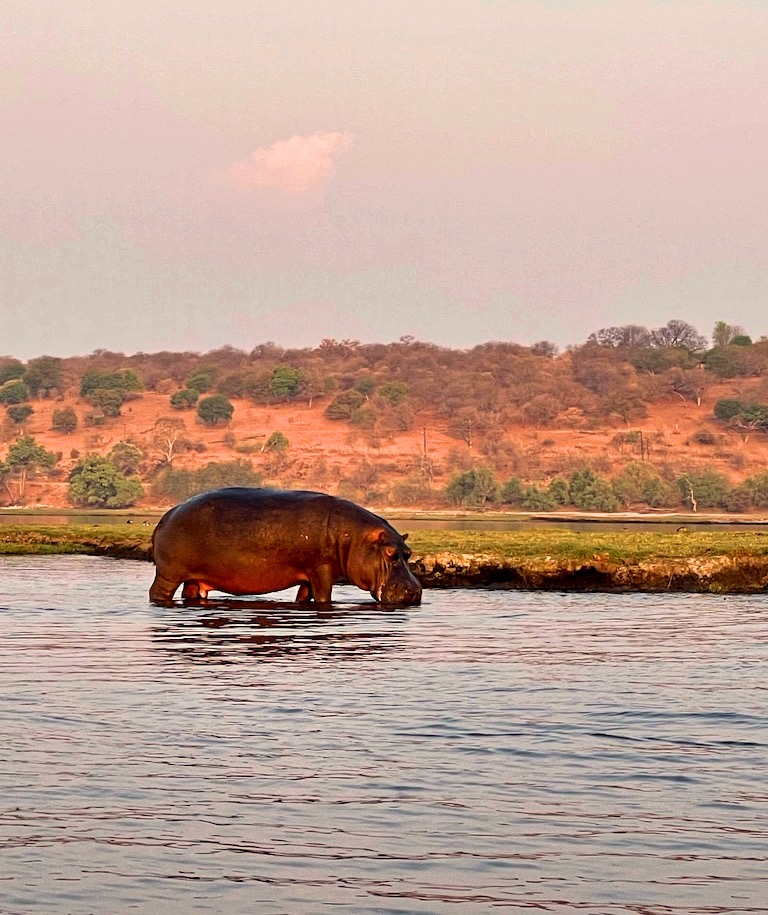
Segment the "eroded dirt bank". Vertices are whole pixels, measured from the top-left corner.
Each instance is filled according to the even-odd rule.
[[[425,588],[486,587],[539,590],[627,592],[632,591],[652,592],[667,591],[706,593],[754,593],[768,589],[768,557],[744,556],[713,556],[675,560],[651,560],[633,563],[598,559],[576,561],[547,557],[517,561],[500,560],[496,557],[441,552],[412,557],[411,567]]]
[[[507,557],[478,550],[467,552],[452,550],[430,551],[417,548],[411,559],[411,567],[425,588],[498,588],[542,590],[627,592],[632,591],[657,592],[661,591],[727,593],[753,593],[768,590],[768,553],[707,551],[707,555],[639,559],[617,558],[595,552],[587,558],[576,559],[544,553],[540,555]],[[0,552],[7,554],[74,553],[151,561],[150,531],[144,530],[129,533],[104,527],[84,529],[7,526],[0,531]]]

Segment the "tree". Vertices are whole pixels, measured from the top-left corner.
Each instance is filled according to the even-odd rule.
[[[409,387],[406,383],[399,381],[388,381],[383,384],[379,391],[379,395],[391,406],[396,406],[403,402],[408,397],[409,391]]]
[[[764,508],[768,507],[768,472],[745,479],[742,484],[729,492],[726,497],[725,504],[726,509],[731,512],[743,512],[752,507]]]
[[[170,406],[177,410],[190,409],[199,401],[199,389],[188,387],[175,392],[170,397]]]
[[[11,404],[19,404],[29,400],[30,395],[30,391],[28,387],[23,381],[17,380],[10,380],[0,387],[0,404],[10,405]]]
[[[702,371],[701,367],[690,369],[685,369],[678,367],[673,367],[664,377],[664,381],[670,391],[684,400],[692,400],[699,408],[703,396],[715,381],[707,371]]]
[[[137,479],[127,477],[119,471],[110,459],[102,456],[89,456],[80,461],[71,473],[68,491],[68,498],[73,505],[88,507],[123,508],[135,504],[144,494],[143,487]]]
[[[70,406],[53,410],[52,419],[52,429],[56,431],[68,434],[72,433],[77,428],[78,422],[76,411]]]
[[[546,340],[542,340],[534,343],[531,347],[531,352],[535,355],[553,359],[558,353],[558,346],[552,342]]]
[[[24,378],[25,371],[23,363],[16,359],[10,359],[0,363],[0,386],[4,385],[7,381],[14,380],[20,380]]]
[[[62,361],[59,357],[42,356],[29,361],[24,377],[25,382],[34,396],[49,397],[53,390],[60,390],[62,386]]]
[[[200,367],[190,374],[186,381],[186,388],[196,390],[198,394],[207,392],[213,387],[216,377],[217,371],[213,368],[204,368]]]
[[[588,337],[588,342],[592,342],[604,347],[613,348],[623,347],[628,348],[641,348],[650,347],[652,338],[648,328],[638,325],[630,324],[628,325],[603,328]]]
[[[270,380],[270,391],[276,398],[283,399],[287,402],[292,398],[297,397],[303,389],[305,377],[302,370],[286,364],[279,364],[273,369]]]
[[[733,398],[725,398],[717,401],[714,406],[714,414],[716,418],[726,423],[740,414],[749,406],[746,402]]]
[[[377,387],[377,380],[371,375],[362,375],[355,380],[354,389],[360,392],[368,400]]]
[[[19,427],[23,426],[34,411],[33,407],[29,404],[23,403],[24,404],[19,404],[8,406],[7,411],[7,416]]]
[[[451,502],[457,505],[473,508],[481,508],[486,502],[495,501],[498,490],[498,486],[495,476],[488,468],[480,467],[461,473],[455,474],[448,485],[446,494]]]
[[[732,344],[724,347],[716,347],[707,352],[704,358],[705,367],[715,375],[721,378],[731,378],[749,375],[749,358],[743,347]]]
[[[218,394],[209,396],[200,400],[198,407],[197,415],[200,421],[205,425],[212,426],[228,423],[231,419],[234,412],[234,408],[230,401],[223,395]]]
[[[181,419],[166,417],[161,417],[154,425],[151,438],[152,445],[159,454],[161,462],[171,466],[180,446],[183,434],[186,430],[185,422]]]
[[[697,512],[699,507],[719,508],[724,507],[731,487],[725,475],[713,470],[686,473],[680,476],[676,482],[684,502],[690,505],[693,511]]]
[[[328,419],[335,420],[349,420],[354,412],[365,403],[365,396],[358,391],[353,389],[349,389],[338,394],[325,409],[324,414]]]
[[[15,477],[17,484],[17,493],[19,501],[23,501],[27,480],[31,477],[42,471],[51,469],[57,462],[56,456],[41,445],[31,436],[22,436],[9,448],[4,468],[4,481],[10,496],[14,498],[9,485],[8,480]]]
[[[527,421],[531,422],[536,426],[545,426],[551,423],[559,413],[562,406],[561,401],[551,394],[543,393],[531,398],[523,407],[522,411],[523,415]]]
[[[608,481],[598,476],[588,467],[572,474],[569,480],[569,491],[570,501],[576,508],[588,511],[612,512],[618,509],[619,503],[611,485]]]
[[[731,325],[721,320],[716,322],[712,335],[712,341],[713,347],[724,347],[734,342],[734,337],[744,336],[744,328],[739,325]]]
[[[98,388],[91,393],[88,399],[91,404],[101,410],[102,414],[106,417],[115,418],[121,415],[122,406],[125,401],[125,392],[116,388]]]
[[[662,480],[657,471],[645,461],[630,461],[613,480],[612,484],[614,492],[626,509],[637,503],[643,503],[653,507],[658,507],[677,504],[678,498],[677,493],[671,485]]]
[[[108,457],[120,473],[127,475],[135,475],[138,471],[144,456],[140,448],[130,442],[120,441],[115,444],[110,451]]]
[[[690,323],[677,319],[672,319],[663,327],[652,331],[652,341],[654,346],[661,347],[678,347],[683,348],[693,353],[699,352],[705,349],[707,341]]]
[[[88,372],[82,377],[80,392],[81,397],[88,399],[98,390],[106,389],[120,391],[125,395],[143,390],[143,384],[134,371],[129,370],[114,372],[104,372],[94,371]]]

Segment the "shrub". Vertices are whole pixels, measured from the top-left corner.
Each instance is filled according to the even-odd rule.
[[[265,442],[263,450],[268,451],[286,451],[289,447],[289,440],[285,434],[280,431],[274,431]]]
[[[726,422],[741,414],[748,405],[746,402],[737,399],[727,398],[718,400],[714,406],[714,414],[717,419]]]
[[[169,398],[171,407],[178,410],[191,409],[198,401],[200,393],[198,389],[191,387],[187,387],[173,393]]]
[[[691,440],[695,443],[703,445],[714,445],[718,444],[719,438],[711,430],[705,429],[698,429],[692,436]]]
[[[365,398],[363,394],[358,391],[353,389],[349,389],[338,394],[329,404],[325,409],[324,414],[328,419],[335,420],[349,420],[356,409],[359,409],[365,402]]]
[[[71,406],[53,410],[52,419],[52,429],[59,432],[63,432],[68,434],[74,432],[78,424],[77,414]]]
[[[202,399],[199,404],[197,414],[200,421],[204,424],[210,426],[226,423],[230,421],[234,412],[234,408],[230,401],[223,395],[217,394]]]

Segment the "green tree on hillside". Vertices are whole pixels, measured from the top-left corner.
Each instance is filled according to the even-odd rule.
[[[0,462],[0,475],[11,499],[15,498],[10,486],[11,482],[15,480],[17,487],[16,496],[21,503],[24,498],[27,480],[41,472],[51,470],[57,462],[56,456],[41,445],[32,436],[23,436],[10,446],[5,462]]]
[[[714,348],[727,346],[733,342],[735,338],[745,336],[744,328],[739,325],[731,325],[724,321],[720,320],[715,324],[712,335],[712,343]]]
[[[53,410],[52,419],[52,430],[69,434],[75,431],[79,422],[75,410],[70,406]]]
[[[54,390],[62,390],[63,360],[57,357],[42,356],[29,361],[25,372],[24,379],[33,396],[49,397]]]
[[[23,363],[16,359],[10,359],[0,363],[0,386],[11,380],[20,380],[24,378],[25,370]]]
[[[130,476],[137,474],[142,462],[144,458],[144,454],[142,450],[131,442],[121,441],[115,444],[110,451],[108,457],[119,472],[125,475]]]
[[[299,396],[303,389],[305,381],[305,374],[301,369],[285,364],[279,364],[273,370],[270,379],[269,385],[272,395],[281,400],[288,401]]]
[[[188,377],[186,381],[186,388],[196,390],[198,394],[208,392],[213,387],[217,373],[215,369],[201,367],[194,370]]]
[[[119,471],[109,458],[94,455],[82,459],[71,473],[68,491],[68,498],[72,504],[85,507],[123,508],[133,505],[142,498],[144,491],[138,479],[127,477]]]
[[[206,397],[200,400],[197,413],[199,419],[204,425],[212,426],[229,423],[234,413],[234,408],[230,401],[222,395],[218,394]]]
[[[30,395],[30,391],[27,385],[21,380],[10,380],[0,387],[0,404],[8,405],[13,404],[19,404],[29,400]]]
[[[34,412],[33,406],[27,403],[24,403],[7,406],[7,414],[8,418],[19,427],[23,426]]]
[[[199,392],[197,388],[188,387],[175,392],[170,397],[170,406],[177,410],[190,409],[195,406],[199,399]]]

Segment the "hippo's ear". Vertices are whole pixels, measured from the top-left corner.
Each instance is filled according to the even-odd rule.
[[[405,533],[400,536],[402,536],[402,540],[405,541],[407,540],[409,535],[408,533]]]

